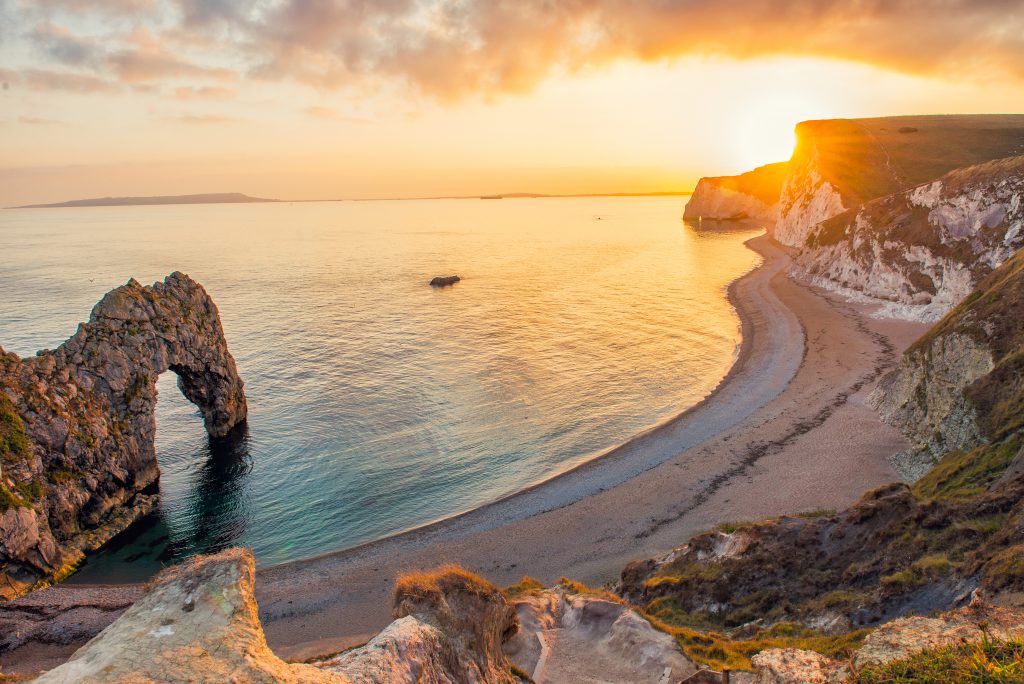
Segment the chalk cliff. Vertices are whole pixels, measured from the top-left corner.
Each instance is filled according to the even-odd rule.
[[[927,321],[937,320],[973,289],[982,277],[1007,259],[1024,241],[1024,115],[936,116],[806,121],[796,127],[797,144],[791,159],[774,172],[781,183],[773,205],[763,194],[755,212],[752,196],[738,191],[746,178],[763,172],[764,168],[736,177],[702,179],[686,208],[684,216],[711,215],[721,218],[749,214],[769,223],[769,233],[781,243],[799,250],[794,267],[817,284],[857,298],[882,304],[881,315]]]
[[[688,220],[749,220],[773,224],[776,217],[776,207],[789,164],[783,162],[760,167],[752,171],[736,176],[708,177],[700,180],[684,209],[684,218]]]
[[[1024,157],[1018,156],[955,170],[932,182],[862,204],[859,208],[824,221],[811,228],[796,263],[817,282],[886,302],[888,315],[921,320],[937,320],[971,292],[983,277],[1010,257],[1024,242]]]
[[[866,119],[843,119],[801,122],[796,128],[797,143],[780,196],[777,221],[771,232],[778,242],[803,249],[813,229],[820,223],[849,210],[857,210],[865,203],[930,182],[956,169],[1008,157],[1024,154],[1024,116],[915,116]],[[877,226],[883,232],[887,225]]]
[[[173,273],[162,282],[144,287],[134,280],[106,294],[73,336],[61,346],[24,359],[0,350],[0,597],[11,598],[42,582],[62,576],[81,560],[83,552],[97,548],[155,505],[156,495],[147,489],[160,477],[154,442],[157,376],[170,369],[176,373],[180,390],[201,410],[210,438],[222,438],[246,419],[247,407],[242,383],[228,349],[216,306],[203,288],[183,273]]]
[[[977,289],[906,352],[897,368],[882,379],[867,401],[877,410],[884,421],[900,429],[915,446],[911,451],[894,456],[893,463],[906,479],[914,481],[929,471],[946,452],[969,450],[985,445],[997,444],[1024,426],[1024,414],[1021,409],[1024,385],[1020,379],[1024,364],[1020,358],[1024,340],[1024,251],[1018,253],[982,280]]]

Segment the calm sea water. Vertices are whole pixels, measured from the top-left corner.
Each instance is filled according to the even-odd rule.
[[[756,256],[740,245],[754,230],[699,231],[681,222],[682,201],[673,197],[401,201],[17,210],[0,211],[0,346],[23,355],[61,344],[106,291],[133,276],[145,284],[180,269],[202,282],[216,302],[249,399],[248,434],[231,444],[210,446],[197,411],[179,394],[170,371],[159,380],[157,447],[162,476],[160,510],[95,558],[75,577],[80,581],[114,581],[144,577],[160,565],[233,544],[251,546],[261,564],[269,565],[342,549],[470,509],[561,472],[702,399],[729,370],[739,341],[738,322],[724,295],[727,284],[756,264]],[[464,280],[452,288],[428,288],[431,276],[456,273]]]

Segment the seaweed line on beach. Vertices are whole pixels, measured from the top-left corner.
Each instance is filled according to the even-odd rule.
[[[862,315],[851,308],[850,313],[857,329],[879,346],[878,360],[870,372],[860,377],[854,384],[837,394],[811,417],[793,423],[790,430],[778,440],[767,442],[749,442],[744,454],[736,465],[712,478],[704,489],[694,495],[689,504],[662,518],[654,519],[648,527],[634,535],[635,540],[647,538],[666,525],[676,521],[702,505],[731,480],[746,473],[748,469],[769,454],[777,453],[803,435],[821,426],[854,395],[876,380],[891,367],[896,358],[895,348],[885,335],[871,330],[866,324]]]

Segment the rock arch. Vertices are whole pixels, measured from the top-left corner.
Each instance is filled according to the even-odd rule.
[[[17,595],[41,580],[59,578],[81,560],[83,552],[97,548],[153,506],[157,497],[143,492],[159,478],[155,446],[156,380],[162,372],[173,370],[184,395],[201,410],[208,435],[222,438],[246,420],[247,408],[243,385],[226,342],[217,307],[201,285],[177,271],[150,287],[133,280],[107,293],[93,309],[89,319],[61,346],[25,359],[0,351],[0,426],[12,425],[26,436],[21,448],[11,449],[0,431],[0,596]]]

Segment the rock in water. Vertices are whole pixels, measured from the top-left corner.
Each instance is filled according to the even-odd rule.
[[[442,287],[452,285],[460,281],[462,279],[457,275],[452,275],[450,276],[439,276],[435,277],[430,281],[429,285],[433,287]]]
[[[210,437],[223,437],[246,419],[247,407],[243,386],[225,339],[217,308],[201,285],[177,271],[162,281],[146,288],[133,279],[105,295],[75,334],[59,347],[25,359],[0,350],[0,596],[10,598],[70,572],[87,551],[94,550],[155,505],[156,496],[141,493],[159,477],[154,440],[157,377],[169,369],[177,373],[179,389],[201,410]]]

